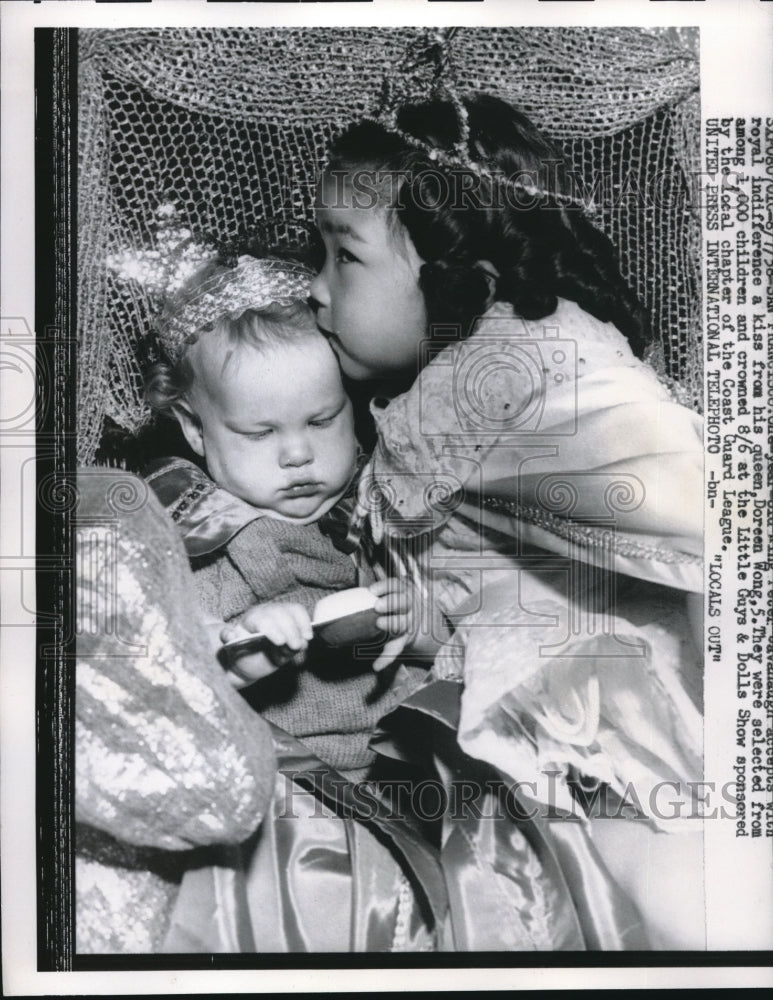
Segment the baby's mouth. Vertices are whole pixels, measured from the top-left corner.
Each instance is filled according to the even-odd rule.
[[[303,497],[310,496],[318,492],[319,484],[315,481],[304,481],[288,485],[282,489],[282,492],[292,497]]]

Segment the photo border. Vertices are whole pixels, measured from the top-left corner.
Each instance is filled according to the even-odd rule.
[[[74,956],[74,905],[71,874],[73,855],[72,749],[74,745],[72,631],[68,624],[72,606],[72,533],[74,452],[75,290],[77,251],[73,207],[77,181],[77,102],[72,100],[77,78],[73,28],[55,36],[52,28],[35,29],[35,81],[37,101],[35,178],[36,290],[35,321],[39,384],[53,377],[50,396],[38,405],[36,475],[36,543],[38,551],[51,557],[51,564],[40,562],[36,571],[37,607],[55,616],[48,620],[40,613],[36,626],[37,659],[36,704],[37,761],[35,802],[38,857],[38,970],[53,972],[93,968],[86,956]],[[769,952],[714,952],[704,953],[551,953],[551,965],[562,968],[677,967],[717,969],[732,965],[751,969],[766,965]],[[350,968],[384,968],[355,956],[313,956],[309,965],[303,956],[280,956],[282,963],[246,965],[221,960],[253,956],[215,956],[215,963],[180,966],[155,961],[134,963],[132,956],[128,965],[117,959],[112,969],[275,968],[331,969],[345,957]],[[484,968],[534,968],[545,964],[543,956],[522,964],[518,955],[476,957],[439,955],[431,967],[459,967],[474,964]],[[45,121],[45,92],[51,94],[51,120]],[[409,968],[414,964],[397,955],[400,967]]]

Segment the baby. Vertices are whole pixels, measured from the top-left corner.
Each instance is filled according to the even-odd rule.
[[[378,720],[401,700],[423,672],[403,665],[384,669],[408,642],[412,628],[412,594],[401,581],[377,575],[344,534],[359,462],[351,403],[344,390],[337,360],[304,301],[310,277],[303,267],[282,261],[242,257],[233,269],[210,263],[190,280],[161,323],[160,336],[172,364],[157,365],[146,382],[147,399],[156,410],[176,418],[191,449],[205,462],[207,472],[182,459],[165,460],[148,472],[148,480],[183,534],[204,610],[220,623],[231,623],[219,636],[225,642],[244,631],[261,633],[269,641],[257,652],[244,653],[233,666],[238,683],[258,681],[246,695],[263,716],[304,741],[318,756],[341,771],[361,775],[375,758],[367,743]],[[327,648],[312,636],[312,614],[320,597],[364,584],[375,597],[376,626],[389,638],[376,661],[355,658],[351,650]]]

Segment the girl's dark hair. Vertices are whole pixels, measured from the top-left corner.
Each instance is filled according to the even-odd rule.
[[[509,104],[493,96],[477,95],[463,99],[468,112],[470,160],[482,163],[497,180],[466,167],[443,166],[401,136],[370,120],[351,127],[332,144],[327,168],[328,176],[350,176],[357,170],[369,175],[367,184],[360,178],[359,190],[374,192],[402,223],[424,262],[419,276],[430,323],[457,324],[466,337],[489,301],[492,277],[476,262],[489,260],[497,270],[496,299],[511,303],[517,316],[535,321],[555,312],[558,298],[571,299],[600,321],[613,323],[627,338],[635,354],[641,356],[651,337],[643,308],[622,277],[612,243],[588,221],[580,208],[561,201],[561,195],[570,194],[566,168],[556,146]],[[398,129],[441,151],[449,151],[460,138],[460,118],[450,102],[435,101],[402,107],[398,116]],[[506,182],[518,175],[527,188]],[[530,196],[529,185],[541,192]]]

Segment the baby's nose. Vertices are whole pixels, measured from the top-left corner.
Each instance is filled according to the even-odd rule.
[[[294,467],[308,464],[313,461],[313,450],[309,441],[305,435],[298,435],[283,441],[280,457],[280,464],[284,467]]]

